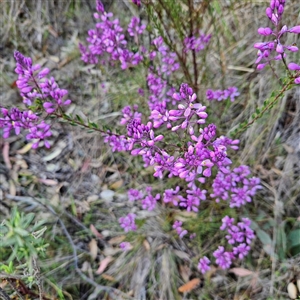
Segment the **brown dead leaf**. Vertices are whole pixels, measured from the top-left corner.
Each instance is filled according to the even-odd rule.
[[[0,288],[4,289],[5,287],[8,283],[8,281],[4,279],[3,279],[1,283],[0,281]]]
[[[92,259],[95,260],[97,256],[98,250],[97,241],[94,239],[92,239],[89,243],[89,248]]]
[[[192,291],[194,289],[199,286],[200,282],[200,279],[199,278],[195,278],[193,279],[180,287],[178,289],[179,292],[184,293]]]
[[[84,161],[81,168],[80,172],[83,173],[87,172],[89,168],[91,160],[92,159],[87,158],[89,159],[84,160]]]
[[[122,178],[121,180],[119,180],[113,183],[109,186],[110,189],[115,190],[116,190],[122,187],[124,182],[123,182]]]
[[[112,276],[108,275],[104,273],[101,275],[103,279],[104,278],[106,280],[113,282],[118,281]]]
[[[91,266],[90,262],[86,261],[84,261],[82,265],[81,270],[83,272],[88,272],[88,271],[91,267]]]
[[[33,143],[29,143],[24,146],[24,147],[17,151],[17,153],[21,154],[25,154],[26,153],[30,150],[31,150]]]
[[[232,273],[233,273],[238,276],[243,277],[251,275],[252,275],[256,274],[252,271],[242,268],[233,268],[228,271]]]
[[[126,237],[125,235],[121,235],[121,236],[114,237],[109,240],[108,243],[111,245],[115,245],[119,244],[124,241]]]
[[[97,237],[101,239],[103,239],[104,238],[102,234],[98,232],[98,231],[92,223],[90,226],[90,228],[91,232]]]
[[[9,191],[10,195],[15,196],[16,196],[16,187],[13,181],[14,180],[9,180]]]
[[[150,251],[150,247],[151,248],[149,243],[146,239],[143,241],[143,245],[147,251]]]
[[[188,282],[191,274],[191,272],[190,268],[186,265],[180,265],[179,267],[179,271],[181,276],[184,281],[184,282]]]
[[[205,273],[205,278],[210,279],[214,274],[215,276],[215,274],[217,270],[217,269],[216,267],[212,265],[210,268],[210,270],[207,270],[209,271]]]
[[[48,30],[50,34],[56,38],[58,37],[58,33],[57,32],[54,28],[53,26],[49,25],[48,26]]]
[[[159,246],[155,248],[155,252],[156,251],[160,250],[168,246],[168,244],[164,243],[165,244],[160,244]]]
[[[7,168],[9,169],[13,168],[12,167],[9,156],[9,143],[5,142],[2,150],[3,156],[4,161]]]
[[[49,179],[38,179],[39,182],[49,186],[54,186],[58,184],[59,183],[55,180]]]
[[[106,258],[101,261],[98,269],[96,272],[96,274],[100,274],[104,272],[103,271],[107,268],[108,264],[114,260],[112,256],[107,256]]]

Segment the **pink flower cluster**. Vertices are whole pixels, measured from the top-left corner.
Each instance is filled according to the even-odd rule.
[[[300,72],[299,74],[300,69],[300,65],[298,65],[295,63],[289,63],[288,68],[293,71],[298,71],[297,75],[295,76],[297,76],[294,81],[295,84],[300,84]]]
[[[147,195],[142,201],[142,208],[147,210],[150,211],[154,210],[157,202],[160,198],[160,194],[156,194],[154,197],[151,193],[152,191],[152,187],[147,187],[146,190],[146,195]]]
[[[26,105],[30,105],[38,98],[44,100],[43,105],[47,113],[50,114],[56,111],[59,107],[71,105],[71,100],[69,99],[65,100],[65,97],[68,93],[68,91],[64,89],[60,89],[54,78],[52,76],[50,79],[46,78],[50,71],[48,68],[38,71],[41,68],[40,65],[32,65],[32,61],[30,57],[26,57],[18,51],[14,51],[14,55],[16,62],[16,67],[15,71],[18,75],[18,79],[16,82],[17,86],[20,90],[23,101]],[[46,102],[44,101],[49,100]]]
[[[71,99],[65,99],[68,91],[60,88],[53,77],[46,78],[50,71],[47,67],[40,71],[41,67],[40,65],[33,65],[31,57],[26,57],[18,51],[14,51],[14,55],[16,62],[16,67],[15,72],[19,75],[16,83],[25,104],[29,106],[35,104],[35,100],[39,99],[42,103],[44,110],[49,114],[54,114],[57,110],[62,108],[71,104]],[[38,148],[40,141],[44,142],[45,147],[49,148],[50,145],[47,139],[52,135],[49,124],[45,123],[38,115],[31,110],[26,110],[22,111],[17,108],[12,108],[9,110],[5,108],[1,109],[2,118],[0,118],[0,128],[3,128],[3,137],[7,139],[10,135],[10,131],[14,129],[16,135],[20,134],[21,129],[25,129],[30,132],[26,135],[26,140],[34,140],[32,148]]]
[[[134,201],[141,200],[144,196],[144,194],[140,191],[136,189],[129,189],[128,192],[128,197],[129,201]]]
[[[14,130],[15,134],[19,135],[22,129],[26,129],[30,132],[26,136],[26,140],[35,140],[31,148],[36,148],[39,146],[39,142],[43,140],[45,147],[49,148],[50,146],[49,142],[46,139],[52,135],[50,128],[50,125],[46,124],[45,122],[40,120],[38,116],[30,110],[21,111],[17,108],[12,108],[9,110],[5,108],[1,108],[1,113],[3,117],[0,120],[0,128],[3,128],[3,138],[8,138],[10,135],[10,131]]]
[[[88,35],[87,42],[89,43],[88,47],[81,44],[79,46],[82,56],[81,57],[84,62],[93,64],[97,64],[100,57],[102,60],[102,64],[105,63],[105,56],[108,56],[108,62],[112,63],[115,61],[120,61],[122,69],[125,69],[132,65],[138,65],[143,58],[138,52],[134,53],[128,50],[123,28],[119,24],[119,19],[110,20],[114,14],[105,12],[104,7],[101,1],[97,0],[96,3],[96,7],[97,13],[94,14],[95,19],[101,19],[101,22],[96,23],[95,28],[88,31]],[[134,35],[142,33],[145,28],[144,25],[138,26],[139,19],[132,20],[128,29],[130,33]]]
[[[128,32],[130,36],[135,37],[136,37],[142,34],[146,27],[146,25],[144,24],[140,25],[140,19],[136,17],[132,17],[131,21],[128,26]]]
[[[109,143],[113,151],[127,151],[134,156],[140,155],[144,162],[144,167],[153,166],[154,172],[153,176],[158,178],[171,177],[178,177],[182,179],[182,183],[172,189],[165,189],[161,194],[152,192],[152,187],[148,186],[142,191],[138,189],[129,189],[128,194],[129,201],[135,201],[142,209],[151,211],[155,209],[158,201],[162,200],[166,206],[174,206],[189,211],[198,212],[201,202],[206,200],[208,196],[207,190],[200,187],[204,183],[217,172],[217,176],[213,182],[213,192],[210,197],[216,198],[217,203],[221,199],[226,200],[230,198],[230,207],[239,207],[250,201],[259,187],[259,179],[254,177],[249,178],[250,172],[248,166],[241,166],[232,170],[228,167],[232,164],[227,151],[238,150],[239,140],[233,140],[227,137],[217,135],[217,129],[214,123],[205,125],[208,117],[205,106],[199,102],[196,94],[188,84],[182,83],[178,92],[172,85],[176,72],[180,67],[177,50],[167,46],[161,36],[154,38],[148,49],[139,44],[139,39],[146,26],[140,22],[139,18],[133,16],[128,27],[128,32],[138,47],[138,52],[134,53],[128,50],[128,42],[118,19],[112,20],[112,13],[106,13],[101,2],[97,0],[97,13],[93,16],[102,21],[96,24],[96,28],[89,30],[88,47],[80,45],[83,61],[96,64],[100,58],[108,61],[111,66],[115,66],[115,62],[119,61],[122,69],[136,65],[143,59],[148,66],[147,89],[137,91],[142,97],[147,94],[150,113],[148,117],[138,111],[138,105],[124,107],[122,111],[123,116],[120,123],[126,128],[126,133],[122,135],[115,135],[109,131],[104,136],[105,142]],[[249,244],[252,239],[248,221],[244,219],[237,225],[227,224],[227,233],[226,238],[233,249],[226,251],[221,245],[213,254],[218,265],[223,268],[228,268],[235,258],[243,258],[249,251]],[[199,36],[188,37],[184,39],[184,45],[183,54],[191,51],[198,52],[204,49],[211,39],[210,35],[205,35],[199,32]],[[229,98],[232,102],[240,94],[235,86],[224,90],[207,90],[207,99],[221,101]],[[119,219],[120,226],[127,232],[136,230],[135,215],[131,213]],[[182,222],[175,220],[173,227],[181,239],[189,232],[182,227]],[[199,269],[204,273],[208,270],[210,261],[206,256],[199,260]],[[126,242],[119,246],[124,250],[129,247]],[[140,5],[140,1],[133,0],[134,4]],[[194,238],[196,234],[192,234],[189,238]],[[176,138],[179,142],[174,145]]]
[[[141,4],[141,0],[132,0],[132,1],[135,5],[140,6]]]
[[[149,97],[148,104],[150,111],[157,111],[163,115],[166,113],[167,107],[167,103],[171,101],[174,105],[176,101],[172,96],[176,90],[174,88],[168,85],[167,81],[171,74],[178,70],[180,66],[177,60],[177,57],[175,53],[170,51],[168,47],[165,44],[162,37],[156,37],[152,43],[156,49],[148,53],[149,60],[153,63],[148,70],[147,83],[149,91]],[[155,120],[155,116],[151,115],[149,119],[153,119],[155,128],[157,128],[165,122]]]
[[[124,252],[128,251],[132,249],[132,244],[131,246],[130,242],[121,242],[119,246]]]
[[[142,114],[137,111],[138,109],[138,105],[134,105],[133,108],[133,112],[130,106],[126,106],[122,109],[123,117],[120,122],[120,125],[127,125],[128,122],[132,119],[137,119],[141,120],[142,118]]]
[[[234,101],[236,97],[240,95],[237,88],[235,87],[229,87],[228,89],[222,90],[216,90],[214,91],[210,89],[207,90],[206,93],[207,100],[212,101],[210,100],[214,100],[221,101],[230,98],[231,102],[233,102]]]
[[[126,117],[123,118],[123,124],[127,123],[127,134],[126,147],[120,147],[120,138],[116,137],[115,144],[112,135],[105,140],[113,146],[114,150],[128,148],[132,155],[141,155],[145,161],[145,166],[154,165],[154,176],[162,178],[164,173],[169,173],[168,177],[176,176],[184,179],[189,183],[190,193],[186,199],[182,200],[180,205],[187,207],[187,209],[196,211],[197,202],[194,198],[193,194],[196,190],[196,182],[204,182],[206,177],[210,177],[212,168],[216,167],[226,173],[230,172],[225,168],[232,163],[227,156],[227,148],[237,149],[238,140],[234,140],[224,137],[216,138],[216,126],[211,124],[203,128],[199,127],[205,123],[207,116],[206,107],[199,103],[194,103],[197,98],[192,89],[186,84],[182,84],[178,93],[174,93],[173,97],[178,103],[178,109],[172,110],[166,110],[165,115],[161,115],[157,110],[153,110],[151,115],[155,123],[142,124],[140,117],[136,118],[130,113],[128,108],[126,108]],[[157,144],[165,138],[162,134],[155,136],[155,130],[158,124],[164,123],[167,122],[170,133],[181,130],[187,133],[190,137],[185,147],[185,151],[180,155],[174,156]],[[197,137],[196,133],[196,129],[200,133]],[[127,116],[133,117],[129,120]]]
[[[216,198],[216,202],[220,202],[220,200],[229,200],[229,205],[231,208],[236,207],[241,207],[247,203],[251,202],[251,197],[253,197],[258,189],[262,188],[259,178],[254,177],[248,178],[251,173],[249,167],[245,165],[241,165],[240,167],[234,168],[232,172],[228,169],[227,173],[219,172],[214,180],[212,185],[213,189],[213,193],[210,195],[212,198]]]
[[[184,51],[187,52],[194,50],[195,52],[199,52],[205,48],[208,44],[210,42],[211,36],[212,35],[206,35],[200,32],[199,33],[198,38],[197,36],[187,37],[184,40],[184,47],[185,45]]]
[[[135,223],[135,221],[136,215],[132,213],[129,213],[127,216],[119,218],[119,222],[121,227],[123,228],[125,232],[132,231],[136,231],[137,227]]]
[[[254,44],[254,48],[258,49],[257,58],[255,63],[257,63],[257,69],[259,70],[263,69],[267,65],[269,65],[272,61],[277,60],[283,60],[286,56],[285,50],[293,52],[298,52],[298,47],[294,45],[282,45],[283,36],[288,33],[300,34],[300,25],[289,28],[285,25],[280,29],[279,25],[284,11],[285,4],[286,0],[271,0],[270,5],[266,10],[266,14],[275,27],[274,31],[268,27],[258,29],[258,34],[265,36],[272,36],[272,41],[264,42],[259,42]],[[294,83],[299,83],[300,80],[296,80],[298,81]]]
[[[180,238],[183,238],[187,233],[188,235],[188,231],[183,229],[182,226],[182,222],[177,220],[176,220],[173,225],[172,228],[175,229]]]
[[[242,222],[240,222],[236,225],[233,225],[235,219],[225,216],[222,220],[222,225],[219,230],[225,230],[226,228],[228,234],[226,236],[228,243],[232,248],[225,252],[225,246],[220,246],[212,253],[216,260],[216,263],[220,268],[225,269],[229,268],[234,260],[238,259],[242,259],[249,253],[250,249],[250,245],[255,236],[253,230],[250,228],[251,222],[248,218],[242,218]],[[204,257],[199,260],[198,269],[204,274],[210,269],[209,265],[211,261],[206,257]]]

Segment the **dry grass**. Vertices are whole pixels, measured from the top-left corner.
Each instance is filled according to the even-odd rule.
[[[133,244],[133,251],[121,252],[114,241],[123,236],[117,220],[126,212],[135,212],[139,209],[126,201],[126,189],[132,186],[143,186],[149,180],[158,188],[163,188],[165,182],[153,182],[151,170],[143,170],[137,161],[122,154],[113,154],[96,134],[89,134],[80,129],[53,122],[54,134],[52,149],[17,153],[24,145],[24,136],[12,137],[8,139],[12,169],[8,169],[1,157],[0,161],[1,211],[1,218],[8,218],[11,207],[17,205],[24,211],[35,211],[37,219],[47,217],[49,230],[45,235],[50,244],[46,260],[39,261],[45,290],[51,299],[55,299],[60,288],[66,299],[175,299],[287,299],[286,288],[288,283],[300,277],[300,264],[299,255],[294,257],[282,238],[299,226],[300,210],[300,87],[287,92],[272,109],[240,136],[242,146],[235,163],[250,164],[255,174],[261,178],[264,188],[245,212],[271,238],[272,244],[267,246],[262,239],[257,238],[250,256],[242,263],[242,267],[253,272],[253,276],[241,277],[234,274],[215,269],[204,277],[196,269],[200,254],[211,252],[219,242],[216,227],[210,224],[211,235],[206,241],[203,237],[195,243],[186,243],[177,239],[169,224],[177,210],[166,211],[165,207],[159,207],[154,213],[138,212],[138,218],[144,225],[136,233],[125,238]],[[92,11],[94,1],[12,0],[1,2],[1,36],[0,81],[1,105],[21,105],[22,100],[13,84],[16,79],[14,72],[13,50],[17,49],[32,57],[34,61],[50,68],[61,87],[68,89],[74,104],[70,109],[84,117],[110,124],[117,122],[119,116],[116,112],[125,105],[143,101],[136,93],[138,87],[145,84],[143,70],[120,72],[116,69],[92,68],[81,63],[77,46],[79,41],[84,41],[87,30],[93,26]],[[210,106],[212,119],[219,124],[220,133],[226,134],[241,121],[249,120],[256,108],[262,106],[264,101],[279,84],[269,71],[254,72],[255,52],[252,45],[261,39],[256,33],[257,28],[268,24],[264,12],[267,1],[214,1],[220,7],[211,15],[202,15],[203,32],[214,34],[205,62],[199,71],[199,98],[203,99],[207,88],[219,89],[232,85],[240,87],[241,95],[233,105],[220,108],[220,102]],[[55,216],[44,206],[37,204],[37,200],[53,208],[65,226],[77,250],[79,267],[89,280],[101,285],[113,287],[111,292],[101,291],[75,274],[72,248]],[[124,0],[105,3],[117,16],[121,11],[123,20],[128,20],[134,10],[133,6]],[[297,0],[289,0],[287,5],[284,18],[289,26],[300,23],[299,15],[300,5]],[[201,284],[187,294],[178,293],[178,288],[193,278],[201,278]],[[208,222],[205,210],[190,226],[201,232],[202,222]],[[95,272],[107,256],[113,259],[100,276]],[[96,239],[97,255],[93,259],[90,243],[91,239]],[[100,193],[108,189],[113,191],[113,198],[106,198]],[[97,228],[99,235],[90,232],[90,224]],[[294,61],[300,61],[299,54],[292,54]],[[295,35],[290,43],[300,43]],[[285,74],[277,67],[281,77]],[[103,91],[110,86],[110,92]],[[0,140],[1,149],[4,142]]]

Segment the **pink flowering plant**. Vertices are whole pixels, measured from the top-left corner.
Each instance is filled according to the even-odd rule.
[[[182,27],[176,27],[177,41],[172,43],[168,32],[164,32],[157,5],[148,1],[132,1],[140,9],[144,4],[151,23],[146,25],[146,20],[133,16],[126,28],[121,25],[121,21],[110,12],[106,12],[101,0],[96,0],[95,27],[88,31],[86,42],[78,44],[83,62],[92,65],[104,65],[108,68],[118,68],[122,70],[138,68],[144,68],[145,72],[144,84],[137,92],[140,102],[122,107],[118,128],[106,128],[89,120],[85,122],[80,116],[74,116],[66,113],[66,109],[71,103],[67,90],[61,89],[49,70],[33,64],[32,59],[16,50],[14,54],[18,79],[16,83],[24,102],[23,108],[1,108],[0,126],[3,131],[3,139],[26,130],[26,139],[32,143],[32,148],[50,147],[51,134],[51,119],[56,119],[94,131],[98,132],[113,152],[126,152],[152,173],[153,179],[141,187],[133,185],[127,192],[128,200],[135,209],[118,218],[120,229],[126,233],[137,234],[143,230],[143,224],[138,223],[138,211],[159,212],[171,214],[168,234],[174,238],[189,243],[203,241],[205,234],[197,236],[197,230],[202,224],[195,225],[200,214],[207,209],[220,213],[219,221],[214,218],[215,230],[221,237],[219,246],[210,253],[205,251],[201,245],[194,257],[200,273],[205,274],[213,263],[222,269],[228,269],[234,264],[239,264],[248,254],[255,236],[250,219],[243,214],[243,206],[251,204],[258,190],[262,188],[259,178],[252,176],[250,166],[238,164],[236,153],[239,149],[239,133],[248,127],[274,104],[284,92],[300,82],[300,65],[294,62],[287,63],[289,52],[298,52],[297,46],[284,44],[284,36],[288,34],[300,34],[300,26],[281,26],[285,4],[284,0],[271,0],[265,14],[275,28],[261,27],[257,33],[271,40],[256,43],[254,46],[258,51],[256,62],[258,71],[269,66],[274,72],[273,63],[282,62],[287,72],[287,76],[283,81],[282,89],[265,103],[264,107],[256,112],[251,120],[243,123],[227,137],[212,120],[211,102],[215,100],[219,102],[228,100],[233,103],[241,94],[236,86],[215,90],[208,85],[203,89],[207,91],[201,94],[199,67],[201,54],[205,52],[215,35],[202,33],[200,26],[191,23],[189,33],[184,34]],[[124,241],[119,246],[125,253],[132,250],[131,241]],[[189,213],[194,220],[185,222],[178,218],[179,212]],[[150,183],[154,180],[164,183],[160,189]],[[145,33],[150,36],[150,41],[146,42]]]

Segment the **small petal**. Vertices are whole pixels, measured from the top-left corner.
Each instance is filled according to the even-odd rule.
[[[284,49],[282,45],[279,43],[278,43],[276,48],[276,52],[281,53],[279,54],[284,53]]]
[[[295,63],[289,63],[288,66],[289,69],[292,70],[300,70],[300,65],[298,65]]]
[[[210,177],[211,175],[211,168],[208,168],[204,170],[203,175],[206,177]]]
[[[191,112],[191,108],[189,107],[185,110],[184,115],[186,117],[188,117],[189,116]]]
[[[64,101],[63,105],[65,106],[70,105],[72,101],[69,99],[65,101]]]
[[[257,66],[257,70],[261,70],[266,66],[266,62],[265,64],[260,64]]]
[[[260,28],[258,29],[258,33],[265,36],[271,35],[273,32],[271,29],[272,28],[265,27],[267,28]]]
[[[300,32],[300,25],[293,27],[288,30],[289,32],[299,34]]]

